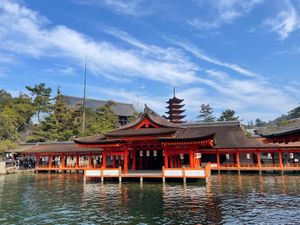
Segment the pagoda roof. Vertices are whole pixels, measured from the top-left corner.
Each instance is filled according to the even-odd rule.
[[[170,103],[168,104],[173,103],[180,103],[185,99],[178,99],[178,98],[174,96],[173,98],[168,100],[167,103]]]
[[[179,114],[185,112],[185,110],[177,109],[171,109],[167,112],[165,113],[170,114]]]

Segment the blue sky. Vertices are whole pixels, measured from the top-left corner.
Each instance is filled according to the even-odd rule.
[[[16,95],[21,91],[25,92],[24,86],[44,82],[54,90],[60,86],[64,94],[78,96],[82,96],[83,92],[82,86],[85,58],[87,54],[87,96],[91,98],[129,102],[135,105],[140,111],[145,103],[161,114],[165,113],[166,102],[172,95],[172,87],[176,86],[178,98],[185,98],[187,120],[195,120],[201,104],[209,104],[214,108],[216,117],[227,108],[235,110],[244,123],[257,118],[271,120],[299,105],[300,87],[300,0],[186,0],[182,1],[166,0],[63,0],[44,1],[34,0],[0,0],[0,87]]]

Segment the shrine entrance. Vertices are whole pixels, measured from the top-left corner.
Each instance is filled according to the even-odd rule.
[[[136,155],[137,170],[161,170],[164,162],[164,159],[162,150],[137,150]]]

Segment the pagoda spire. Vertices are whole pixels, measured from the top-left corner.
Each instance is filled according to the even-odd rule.
[[[168,112],[165,113],[168,114],[167,120],[168,118],[170,122],[177,123],[181,123],[186,122],[181,120],[186,116],[181,114],[186,110],[183,110],[182,107],[184,107],[184,104],[180,104],[182,103],[184,99],[180,99],[176,98],[176,90],[174,85],[173,90],[173,98],[171,98],[167,101],[168,105],[166,108],[168,109]]]

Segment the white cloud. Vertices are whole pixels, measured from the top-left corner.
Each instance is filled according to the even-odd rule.
[[[207,11],[209,8],[212,12],[212,19],[201,19],[198,17],[188,20],[187,23],[192,26],[196,28],[201,30],[214,29],[219,27],[224,24],[228,24],[233,23],[233,21],[240,17],[246,16],[250,12],[258,5],[263,3],[265,1],[263,0],[212,0],[207,2],[207,4],[203,4],[201,1],[200,7],[205,6]]]
[[[73,0],[74,3],[83,4],[90,4],[95,5],[101,7],[105,7],[116,13],[121,14],[123,14],[133,16],[141,16],[150,13],[147,9],[141,7],[141,6],[143,2],[144,4],[145,0],[125,0],[127,1],[121,0],[88,0],[90,1],[82,0]]]
[[[260,75],[254,72],[240,66],[236,64],[225,62],[223,62],[218,59],[211,57],[206,54],[200,49],[197,47],[187,43],[175,41],[173,39],[171,42],[181,47],[188,52],[192,53],[194,56],[204,61],[220,66],[233,70],[236,72],[245,76],[252,77],[260,77]]]
[[[291,2],[292,1],[283,1],[282,8],[279,13],[275,17],[269,18],[263,21],[262,26],[267,28],[269,31],[274,32],[278,34],[280,39],[283,40],[287,38],[290,34],[291,33],[300,28],[300,18],[296,8]]]
[[[2,1],[0,4],[1,15],[0,16],[0,29],[4,31],[0,36],[0,48],[16,54],[28,55],[32,57],[66,57],[73,60],[78,64],[83,64],[85,55],[88,54],[88,60],[89,70],[98,75],[105,76],[108,78],[116,80],[131,79],[139,77],[170,84],[187,84],[197,81],[197,66],[185,59],[173,49],[160,49],[160,51],[166,53],[157,54],[153,51],[149,51],[144,49],[124,49],[107,42],[97,42],[83,34],[64,26],[52,26],[54,27],[44,26],[44,22],[40,22],[40,17],[37,13],[19,5],[8,1]]]

